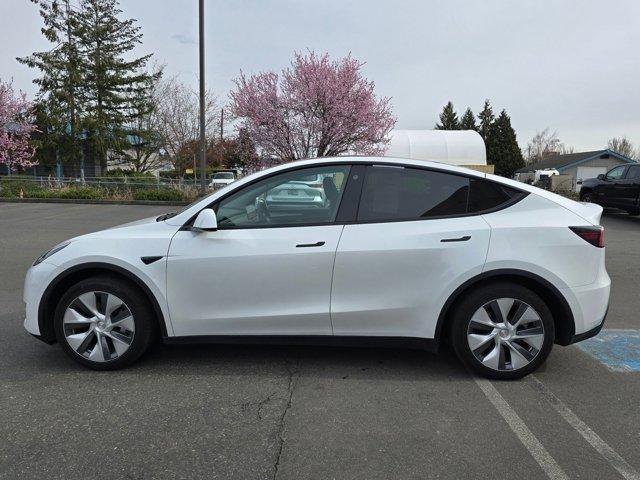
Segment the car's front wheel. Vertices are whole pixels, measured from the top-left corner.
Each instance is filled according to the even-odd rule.
[[[154,327],[152,312],[148,302],[143,293],[134,285],[123,279],[110,276],[96,276],[81,281],[70,288],[61,298],[56,309],[54,320],[54,328],[57,340],[65,352],[75,360],[87,367],[100,370],[111,370],[124,367],[136,360],[146,351],[153,337]]]
[[[580,194],[580,201],[589,203],[593,203],[593,197],[592,193],[587,191]]]
[[[459,358],[474,371],[486,377],[494,379],[515,379],[520,378],[536,370],[548,356],[554,343],[554,327],[552,315],[544,301],[532,291],[517,284],[501,283],[494,283],[469,292],[455,308],[453,312],[451,333],[453,346]]]

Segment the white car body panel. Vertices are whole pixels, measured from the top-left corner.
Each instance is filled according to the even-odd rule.
[[[336,257],[331,309],[333,327],[335,335],[360,335],[433,338],[440,311],[449,296],[463,282],[482,272],[489,244],[490,228],[480,216],[421,221],[357,224],[345,226]],[[442,242],[441,239],[453,239],[470,235],[469,241],[453,242]]]
[[[598,225],[603,208],[592,204],[582,204],[529,185],[459,167],[431,162],[386,158],[344,157],[329,159],[315,159],[283,165],[238,180],[190,206],[173,217],[159,222],[152,218],[75,238],[68,246],[28,271],[25,281],[26,330],[39,336],[38,309],[44,290],[60,274],[88,263],[102,263],[120,267],[139,279],[150,291],[162,311],[168,336],[229,335],[355,335],[433,338],[441,309],[458,286],[480,274],[506,269],[525,271],[545,279],[562,293],[574,316],[576,335],[598,327],[606,313],[610,283],[604,264],[604,248],[595,248],[572,232],[567,226]],[[250,228],[198,233],[179,229],[195,215],[221,197],[261,177],[297,166],[312,166],[338,162],[356,164],[375,162],[428,167],[496,181],[531,194],[513,205],[491,213],[454,218],[376,223],[276,228]],[[140,257],[161,255],[163,259],[145,266]],[[440,242],[444,238],[455,238],[470,235],[469,242]],[[299,248],[295,245],[325,242],[321,247]]]
[[[167,293],[175,335],[282,335],[296,333],[303,335],[332,335],[329,313],[332,274],[336,248],[342,231],[343,225],[322,226],[220,230],[213,232],[197,233],[186,231],[177,232],[172,242],[167,264]],[[325,242],[321,247],[296,247],[305,244],[312,244]]]
[[[111,265],[126,270],[143,282],[155,297],[166,321],[167,333],[173,335],[170,319],[170,315],[165,298],[166,286],[166,257],[171,238],[175,234],[176,228],[163,222],[156,222],[155,217],[145,219],[74,238],[68,246],[46,260],[47,264],[55,266],[56,270],[49,279],[50,282],[59,274],[75,267],[88,264],[98,263]],[[39,302],[44,289],[37,294],[31,293],[33,289],[28,289],[25,283],[25,295],[29,292],[30,302],[27,302],[27,308],[37,313],[37,306],[32,305]],[[163,259],[146,266],[140,259],[146,256],[161,256]],[[32,334],[37,325],[37,318],[33,319],[28,316],[27,320],[31,326],[29,330]],[[32,270],[39,270],[44,263],[31,268],[27,278],[35,274]]]

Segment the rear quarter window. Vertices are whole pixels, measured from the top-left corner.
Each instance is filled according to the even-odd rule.
[[[468,213],[475,213],[484,211],[497,209],[523,197],[525,193],[518,190],[499,183],[487,180],[477,179],[471,179],[468,203]]]

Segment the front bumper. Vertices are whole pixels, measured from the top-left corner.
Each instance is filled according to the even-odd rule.
[[[36,266],[33,266],[28,270],[25,278],[24,287],[23,299],[25,303],[25,313],[24,327],[30,334],[48,343],[53,343],[54,339],[43,338],[39,323],[39,310],[42,297],[47,287],[58,272],[59,267],[46,262],[42,262]]]

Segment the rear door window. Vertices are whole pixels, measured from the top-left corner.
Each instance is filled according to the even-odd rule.
[[[376,166],[368,166],[363,188],[357,219],[366,222],[408,220],[466,214],[469,185],[468,177],[427,170],[390,166]]]
[[[480,213],[506,207],[526,195],[526,193],[500,183],[478,178],[469,178],[465,176],[417,168],[376,165],[367,167],[357,217],[358,222],[376,222],[427,219]]]
[[[630,166],[626,177],[628,179],[636,179],[640,178],[640,166]]]

